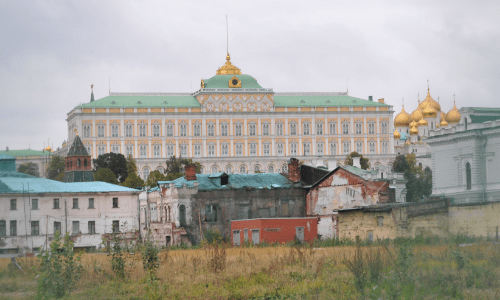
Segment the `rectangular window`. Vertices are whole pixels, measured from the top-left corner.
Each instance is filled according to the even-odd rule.
[[[90,128],[92,127],[88,126],[84,126],[84,137],[90,137],[90,132],[91,132]]]
[[[378,216],[377,219],[377,226],[383,226],[383,221],[384,217],[382,216]]]
[[[229,145],[225,144],[224,144],[222,145],[221,146],[221,156],[228,156],[228,151]]]
[[[180,145],[180,156],[183,157],[187,157],[188,155],[188,146],[186,145]]]
[[[99,125],[98,128],[98,137],[104,137],[105,127],[103,125]]]
[[[215,134],[215,126],[213,124],[209,124],[208,127],[208,136],[214,136]]]
[[[98,149],[98,156],[105,154],[105,146],[99,146]]]
[[[343,123],[342,126],[342,134],[346,135],[349,134],[349,124],[347,123]]]
[[[73,198],[73,207],[71,208],[76,209],[80,208],[79,207],[78,202],[78,198]]]
[[[112,146],[111,148],[111,152],[114,153],[120,153],[119,146]]]
[[[94,234],[96,233],[95,226],[95,221],[89,221],[88,224],[88,234]]]
[[[133,127],[132,125],[126,125],[125,127],[126,133],[126,137],[132,137]]]
[[[375,154],[375,143],[369,143],[369,153],[371,154]]]
[[[59,199],[58,198],[54,198],[53,201],[53,209],[59,209],[60,207]]]
[[[17,236],[17,221],[15,220],[11,220],[10,223],[10,236]]]
[[[208,145],[208,156],[211,157],[215,157],[215,145]]]
[[[54,235],[57,232],[61,233],[61,222],[54,222]]]
[[[384,154],[388,154],[388,143],[384,143],[386,142],[382,143],[382,153]]]
[[[170,157],[174,156],[174,147],[173,145],[169,145],[168,147],[167,145],[167,157]]]
[[[228,134],[228,125],[226,124],[222,124],[221,127],[221,136],[227,136]]]
[[[381,126],[381,130],[382,132],[380,133],[384,134],[387,134],[388,132],[388,124],[386,123],[382,123]]]
[[[249,127],[249,135],[254,136],[252,135],[256,135],[256,125],[254,124],[250,124]]]
[[[316,126],[316,134],[318,135],[322,135],[323,133],[323,124],[321,123],[317,123]]]
[[[360,123],[356,123],[355,126],[355,134],[359,135],[362,134],[362,124]]]
[[[128,155],[133,156],[133,146],[126,146],[126,155],[128,156],[130,156]]]
[[[336,133],[336,124],[334,123],[329,123],[329,134],[331,135],[335,135]]]
[[[146,125],[140,125],[139,128],[139,136],[142,137],[146,137]]]
[[[284,144],[277,144],[277,155],[279,156],[283,156],[284,154]]]
[[[297,144],[293,143],[291,144],[290,145],[290,155],[297,155]]]
[[[291,123],[290,126],[290,135],[297,135],[297,128],[295,123]]]
[[[242,125],[240,124],[236,124],[235,127],[235,135],[237,136],[241,136],[242,134]]]
[[[322,143],[317,143],[317,155],[324,155],[324,144]]]
[[[140,149],[140,153],[139,157],[142,158],[146,158],[147,156],[147,146],[143,146],[145,145],[139,147]]]
[[[39,235],[39,221],[31,221],[31,235]]]
[[[206,205],[205,217],[207,222],[217,222],[217,206],[215,205]]]
[[[375,132],[375,124],[373,123],[369,123],[368,126],[369,131],[368,134],[374,134]]]
[[[337,155],[337,148],[336,143],[330,143],[330,155]]]
[[[89,201],[88,208],[92,209],[95,208],[94,205],[94,198],[90,198],[88,199]]]
[[[310,133],[310,125],[309,123],[305,123],[304,125],[303,123],[303,135],[309,135]]]
[[[194,148],[194,156],[197,157],[201,157],[201,145],[195,145]]]
[[[0,236],[6,236],[6,221],[4,220],[0,220]]]
[[[343,145],[343,153],[344,155],[348,155],[350,152],[350,143],[348,142],[344,142]]]
[[[281,215],[284,216],[289,216],[289,201],[287,200],[282,200],[281,203]]]
[[[112,200],[112,204],[113,206],[111,207],[115,208],[118,208],[118,198],[113,198]]]
[[[265,156],[269,156],[270,154],[270,144],[264,144],[263,147],[263,155]]]
[[[198,136],[197,137],[201,136],[201,126],[199,124],[195,124],[197,125],[194,125],[194,136]]]
[[[119,129],[118,131],[119,128],[118,125],[113,125],[112,128],[112,137],[118,137],[119,134],[118,133]]]
[[[32,210],[38,210],[38,199],[32,199]]]
[[[117,233],[120,232],[119,224],[119,220],[116,220],[112,221],[112,231],[113,233]]]
[[[160,126],[158,125],[153,125],[153,136],[155,137],[159,137],[160,135]]]
[[[361,143],[356,143],[356,152],[360,154],[364,153],[363,152],[362,149],[363,151],[362,147],[363,149],[363,144]]]
[[[263,124],[262,127],[262,135],[267,135],[271,134],[269,132],[269,124]]]
[[[72,234],[75,235],[80,233],[80,226],[79,221],[73,221],[72,224]]]
[[[183,137],[187,136],[187,126],[188,125],[182,124],[180,126],[180,136]]]
[[[236,156],[243,156],[243,145],[241,144],[237,144],[236,147]]]
[[[240,242],[241,237],[240,232],[239,230],[233,230],[233,245],[235,246],[239,246],[241,241]]]
[[[304,150],[303,149],[304,155],[309,155],[311,154],[310,150],[310,146],[312,146],[308,143],[305,143],[303,144]]]
[[[170,137],[174,136],[174,134],[173,125],[168,125],[166,126],[167,136]]]
[[[276,124],[276,135],[283,135],[283,124],[279,123],[281,124]]]
[[[15,199],[11,199],[10,202],[10,210],[16,210],[17,208],[17,200]]]
[[[256,156],[257,154],[257,144],[250,144],[250,156]]]
[[[153,156],[154,158],[158,158],[160,157],[161,149],[160,151],[161,146],[159,145],[154,145],[153,148]]]

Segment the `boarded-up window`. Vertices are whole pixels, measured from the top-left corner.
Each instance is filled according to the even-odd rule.
[[[369,242],[373,242],[373,231],[367,231],[367,239]]]
[[[248,229],[244,229],[244,242],[248,242]]]
[[[217,206],[215,205],[206,205],[205,213],[205,217],[207,222],[217,222]]]
[[[377,226],[383,226],[383,218],[384,220],[383,216],[378,216],[377,219]]]
[[[296,237],[300,242],[304,241],[304,227],[296,227]]]
[[[269,218],[270,216],[270,208],[259,208],[259,217],[262,218]]]
[[[252,242],[255,244],[259,244],[260,240],[259,234],[259,230],[258,229],[254,229],[253,231],[252,229]]]
[[[250,218],[249,213],[249,206],[247,205],[239,205],[238,208],[238,219],[248,219]]]
[[[233,233],[233,245],[240,245],[240,231],[238,230],[234,230]]]
[[[281,205],[281,212],[282,216],[289,216],[289,201],[287,200],[282,200]]]

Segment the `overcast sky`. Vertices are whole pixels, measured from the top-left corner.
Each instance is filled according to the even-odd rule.
[[[396,115],[400,110],[403,97],[406,110],[411,113],[417,106],[417,92],[424,100],[429,79],[431,94],[436,101],[438,97],[445,113],[452,108],[454,92],[458,106],[497,106],[500,93],[500,1],[404,1],[363,1],[289,1],[2,1],[0,7],[0,149],[26,149],[31,143],[31,149],[42,149],[48,137],[56,149],[67,137],[67,113],[77,105],[90,100],[90,85],[94,83],[94,93],[97,100],[108,95],[108,80],[110,76],[112,92],[191,92],[199,88],[200,78],[210,78],[225,61],[226,43],[226,13],[229,20],[229,49],[232,63],[257,79],[261,86],[280,92],[346,92],[346,78],[349,84],[349,95],[366,99],[371,94],[375,99],[382,98],[394,107]]]

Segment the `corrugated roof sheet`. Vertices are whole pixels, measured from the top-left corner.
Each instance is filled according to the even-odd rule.
[[[54,155],[53,154],[47,151],[41,151],[29,149],[24,149],[26,150],[16,150],[0,151],[0,154],[5,154],[14,157],[34,156],[47,156],[50,154]]]
[[[371,101],[353,97],[344,95],[331,96],[307,95],[292,95],[288,96],[274,95],[274,103],[275,107],[319,107],[326,107],[349,106],[387,106],[387,104],[380,103],[375,101]]]
[[[215,178],[210,178],[210,174],[196,174],[197,180],[189,181],[182,177],[172,181],[159,181],[158,184],[163,185],[167,185],[173,182],[177,188],[181,187],[185,184],[188,187],[194,187],[194,183],[197,182],[199,190],[230,189],[230,188],[237,189],[248,187],[252,187],[258,189],[284,188],[291,187],[293,184],[289,179],[278,173],[261,173],[259,174],[228,174],[229,178],[228,177],[229,184],[221,186],[219,177]]]
[[[125,107],[186,107],[190,108],[195,107],[201,107],[200,103],[192,95],[180,96],[161,96],[141,95],[135,96],[122,95],[118,96],[108,96],[89,103],[82,104],[77,108],[110,107],[108,108],[118,107],[116,108]]]

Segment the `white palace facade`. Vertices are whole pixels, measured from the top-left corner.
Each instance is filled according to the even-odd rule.
[[[202,80],[200,89],[192,94],[184,93],[111,93],[106,97],[94,101],[93,92],[90,103],[80,104],[67,114],[69,146],[78,132],[89,154],[94,158],[101,154],[112,152],[133,156],[136,160],[141,176],[144,180],[153,169],[164,170],[167,158],[172,156],[192,158],[202,164],[202,172],[250,173],[257,172],[279,172],[286,168],[288,157],[295,157],[307,164],[332,168],[343,164],[346,155],[356,151],[369,158],[372,166],[389,165],[394,158],[393,107],[384,103],[384,98],[374,102],[370,96],[368,100],[352,97],[345,92],[329,93],[276,93],[270,88],[262,88],[253,76],[242,74],[240,69],[232,65],[228,54],[224,65],[218,69],[215,76]]]

